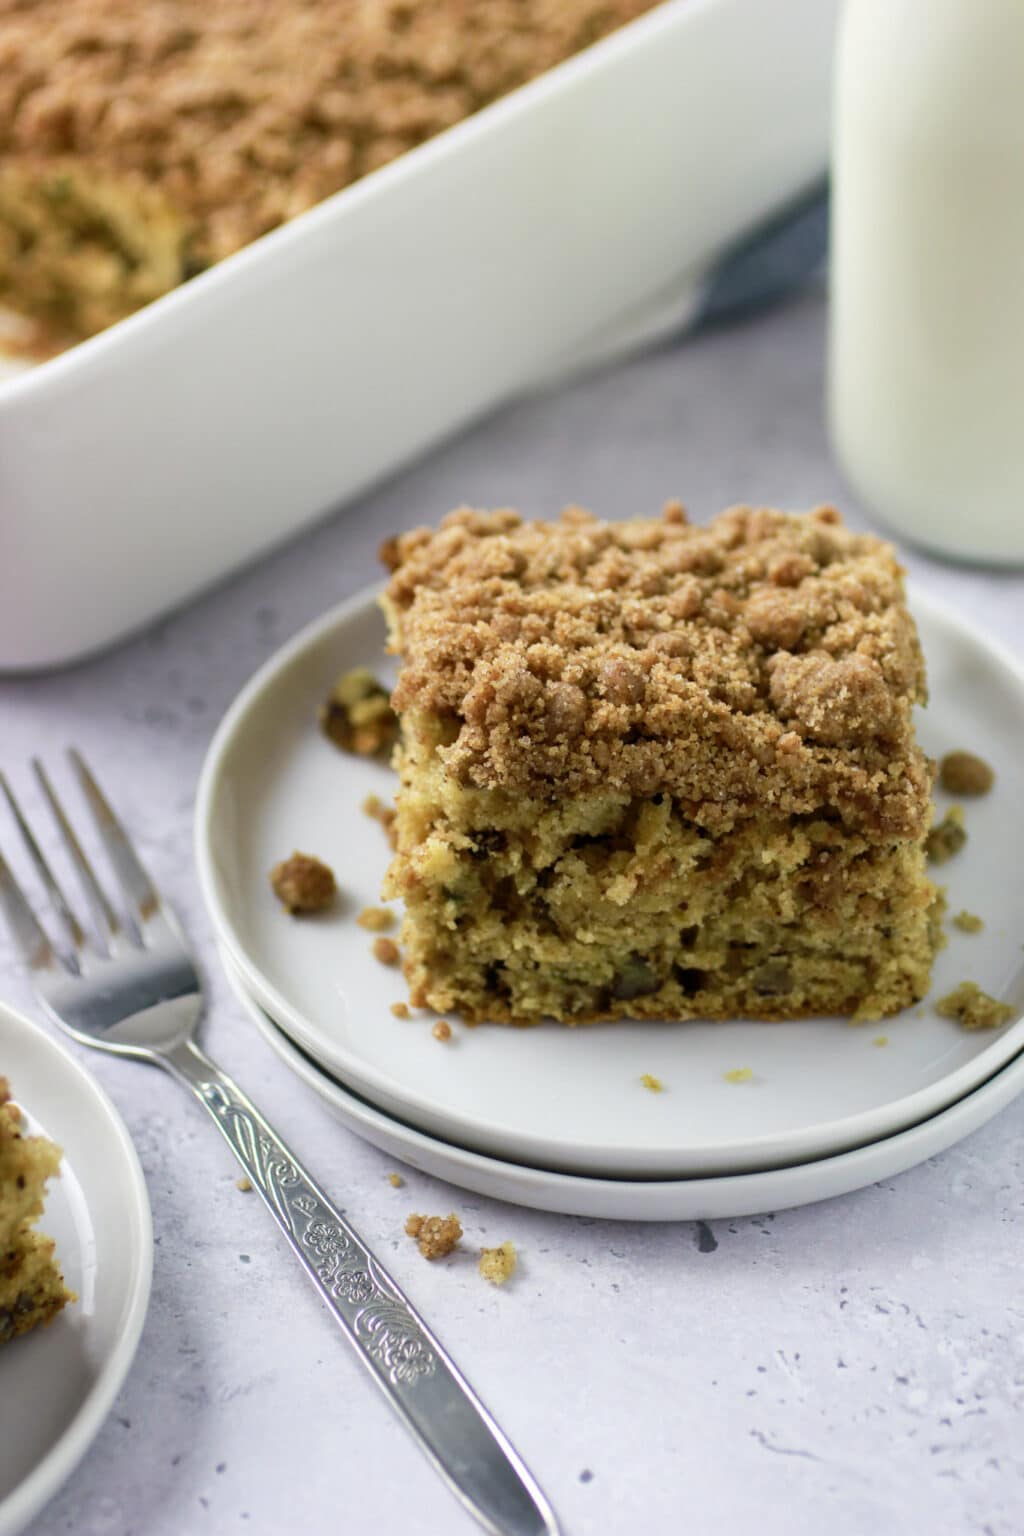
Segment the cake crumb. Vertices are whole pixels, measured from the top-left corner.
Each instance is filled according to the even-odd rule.
[[[392,1172],[388,1174],[388,1181],[391,1186],[396,1189],[403,1187],[405,1182],[402,1176],[396,1172]]]
[[[411,1017],[410,1010],[406,1003],[400,1001],[392,1004],[390,1010],[393,1016],[399,1019],[406,1020]]]
[[[244,1176],[236,1181],[236,1189],[241,1192],[245,1193],[252,1192],[253,1186],[249,1178]]]
[[[381,932],[390,928],[394,925],[395,917],[393,912],[383,907],[367,907],[361,911],[357,918],[358,924],[369,931],[376,932]]]
[[[994,771],[982,758],[963,750],[948,753],[940,760],[939,781],[943,789],[957,795],[977,796],[987,794],[994,783]]]
[[[970,1031],[998,1028],[1010,1021],[1014,1014],[1013,1008],[991,997],[974,982],[964,981],[935,1004],[936,1013],[941,1017],[955,1019],[963,1029]]]
[[[984,926],[983,920],[978,916],[964,909],[953,916],[952,923],[958,929],[966,933],[973,934],[980,932]]]
[[[889,1043],[889,1037],[885,1035],[877,1035],[872,1039],[872,1044],[877,1047],[886,1047]]]
[[[406,1221],[405,1232],[416,1241],[422,1256],[432,1261],[447,1255],[455,1249],[463,1234],[463,1230],[457,1216],[451,1212],[447,1217],[412,1214]]]
[[[659,1078],[649,1073],[641,1074],[640,1080],[641,1084],[650,1091],[654,1093],[660,1093],[664,1091],[664,1084]]]
[[[452,1030],[450,1024],[445,1020],[439,1020],[433,1025],[431,1033],[436,1040],[443,1042],[449,1041],[452,1037]]]
[[[320,710],[319,719],[321,730],[338,748],[362,756],[387,756],[397,739],[397,718],[391,707],[389,693],[367,668],[356,668],[343,674],[338,680]]]
[[[517,1256],[514,1244],[510,1241],[506,1241],[495,1248],[482,1248],[479,1263],[479,1271],[482,1277],[495,1285],[501,1286],[507,1282],[516,1268]]]
[[[392,939],[382,936],[374,940],[372,947],[372,953],[379,962],[386,965],[396,965],[400,957],[400,952],[398,946]]]
[[[746,1082],[752,1080],[753,1076],[753,1071],[748,1067],[731,1069],[723,1074],[723,1078],[727,1082],[736,1084]]]
[[[967,838],[964,822],[963,808],[955,804],[947,813],[942,822],[932,828],[927,837],[926,844],[927,857],[932,863],[940,864],[945,862],[959,851],[965,845]]]
[[[295,851],[290,858],[277,864],[271,871],[270,882],[275,895],[292,915],[297,915],[322,911],[333,903],[337,889],[335,878],[332,869],[316,857]]]

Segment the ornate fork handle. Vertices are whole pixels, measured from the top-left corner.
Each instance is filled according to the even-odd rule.
[[[244,1093],[192,1042],[160,1054],[161,1062],[207,1109],[351,1344],[457,1497],[488,1529],[503,1536],[537,1536],[554,1528],[550,1508],[521,1459],[406,1296]]]

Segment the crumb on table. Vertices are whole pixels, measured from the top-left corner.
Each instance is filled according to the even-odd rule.
[[[389,693],[368,668],[356,668],[341,675],[321,708],[319,718],[322,731],[340,749],[363,756],[386,756],[397,739],[397,719],[391,707]]]
[[[643,1073],[640,1078],[641,1084],[650,1091],[654,1093],[660,1093],[664,1091],[664,1084],[659,1078],[652,1074],[648,1073]]]
[[[939,770],[939,782],[944,790],[957,795],[982,795],[988,793],[994,782],[994,771],[982,758],[965,751],[954,751],[941,758]]]
[[[386,965],[396,965],[400,958],[400,952],[396,943],[390,938],[383,936],[376,938],[372,946],[372,953],[379,962]]]
[[[980,932],[984,926],[983,920],[978,916],[966,910],[962,910],[953,916],[952,923],[958,929],[966,933],[973,934]]]
[[[514,1244],[510,1241],[506,1241],[495,1248],[482,1248],[479,1263],[479,1271],[481,1276],[493,1284],[501,1286],[505,1284],[514,1272],[517,1262],[517,1256]]]
[[[998,1028],[1010,1021],[1014,1016],[1014,1009],[987,994],[975,982],[963,981],[952,992],[936,1002],[935,1008],[939,1016],[956,1020],[967,1031]]]
[[[940,864],[945,862],[963,848],[967,840],[962,806],[952,806],[942,821],[932,828],[928,834],[926,844],[927,857],[931,862]]]
[[[236,1189],[241,1192],[246,1193],[251,1192],[253,1188],[252,1183],[249,1178],[244,1176],[236,1181]]]
[[[446,1256],[454,1250],[463,1235],[461,1224],[453,1212],[446,1217],[411,1214],[405,1223],[405,1232],[416,1241],[422,1255],[430,1261]]]
[[[723,1075],[725,1081],[731,1083],[742,1083],[752,1080],[753,1076],[753,1071],[748,1067],[742,1067],[725,1072]]]
[[[277,864],[271,871],[270,882],[274,893],[289,912],[295,915],[322,911],[333,903],[337,889],[334,874],[330,867],[315,857],[295,851],[290,858]]]
[[[393,1016],[399,1019],[406,1020],[411,1017],[409,1006],[403,1002],[399,1001],[392,1004],[390,1010]]]
[[[376,932],[382,932],[394,926],[395,917],[393,912],[386,908],[372,906],[363,909],[357,917],[358,924],[369,931]]]
[[[388,1174],[388,1182],[392,1187],[397,1189],[403,1187],[405,1182],[402,1176],[396,1172],[392,1172]]]
[[[450,1041],[452,1037],[452,1030],[450,1025],[447,1020],[438,1020],[433,1026],[431,1031],[433,1038],[439,1041],[444,1042]]]

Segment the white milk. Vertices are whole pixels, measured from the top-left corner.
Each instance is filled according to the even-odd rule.
[[[853,485],[882,519],[914,541],[968,559],[1024,564],[1024,0],[848,0],[839,36],[834,130],[830,404],[834,446]]]

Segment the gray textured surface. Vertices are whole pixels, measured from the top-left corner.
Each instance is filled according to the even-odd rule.
[[[821,1206],[725,1224],[648,1227],[547,1216],[477,1199],[413,1173],[397,1192],[386,1181],[393,1162],[339,1128],[323,1106],[287,1074],[245,1021],[217,971],[191,864],[191,811],[197,772],[214,725],[241,684],[286,636],[373,577],[380,536],[468,501],[548,514],[574,499],[604,514],[646,513],[678,494],[699,519],[733,499],[800,506],[835,498],[857,524],[868,520],[844,492],[828,453],[821,416],[823,304],[815,295],[754,323],[622,367],[572,390],[516,406],[176,617],[111,654],[59,676],[0,682],[3,764],[34,806],[23,762],[76,740],[95,761],[207,962],[214,997],[207,1044],[269,1113],[417,1300],[528,1459],[573,1536],[671,1533],[853,1536],[914,1530],[1008,1536],[1024,1528],[1024,1465],[1018,1424],[1024,1403],[1024,1314],[1020,1286],[1023,1102],[955,1150],[896,1180]],[[33,1529],[35,1536],[179,1536],[183,1533],[379,1531],[384,1536],[427,1536],[473,1529],[361,1377],[256,1199],[235,1190],[236,1169],[212,1129],[172,1083],[139,1067],[92,1057],[90,1063],[126,1117],[147,1172],[157,1240],[153,1301],[137,1360],[116,1408],[85,1462]],[[471,1247],[512,1237],[523,1255],[519,1277],[502,1293],[484,1286],[467,1257],[428,1267],[399,1231],[409,1209],[460,1211]],[[911,555],[915,576],[1021,652],[1020,577],[963,570]],[[29,1001],[9,950],[0,942],[0,987],[15,1002]]]

